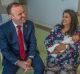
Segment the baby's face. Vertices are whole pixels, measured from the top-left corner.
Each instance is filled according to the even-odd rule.
[[[72,38],[73,41],[75,42],[80,40],[80,35],[73,35]]]

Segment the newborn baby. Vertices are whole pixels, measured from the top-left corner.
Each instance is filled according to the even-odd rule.
[[[58,52],[59,54],[62,53],[67,49],[68,49],[68,45],[70,44],[74,44],[76,42],[80,40],[80,34],[74,34],[76,35],[71,36],[73,37],[65,36],[63,41],[53,45],[53,46],[48,48],[47,50],[52,54],[52,56],[56,57],[57,55],[58,54],[54,52]],[[66,49],[62,50],[64,49],[57,49],[55,48],[57,47],[61,44],[65,44],[66,45]],[[63,46],[61,47],[63,48]]]

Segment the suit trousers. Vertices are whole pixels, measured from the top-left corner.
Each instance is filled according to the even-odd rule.
[[[34,58],[32,63],[33,71],[34,69],[34,74],[43,74],[44,72],[44,65],[39,55],[37,54]],[[16,74],[16,73],[19,68],[19,67],[13,64],[11,64],[8,60],[5,64],[4,62],[2,74]]]

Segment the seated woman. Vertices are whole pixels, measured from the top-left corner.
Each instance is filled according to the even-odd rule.
[[[57,24],[47,37],[46,36],[45,42],[45,46],[47,50],[48,56],[48,61],[47,59],[48,65],[47,63],[48,67],[53,67],[54,71],[53,70],[52,74],[58,74],[56,73],[61,74],[76,74],[76,71],[80,61],[78,58],[79,58],[79,53],[80,49],[79,51],[80,47],[79,49],[80,41],[80,31],[77,30],[78,20],[76,13],[76,12],[70,9],[68,9],[63,12],[62,22],[61,24]],[[49,74],[49,71],[46,71],[46,74]],[[54,45],[57,44],[56,46]]]
[[[55,44],[54,45],[49,47],[47,50],[49,53],[52,53],[52,56],[55,57],[59,54],[63,54],[62,53],[66,51],[64,50],[68,49],[69,45],[69,44],[73,44],[78,41],[80,40],[80,34],[74,34],[76,35],[71,36],[73,37],[65,36],[63,41],[62,42],[57,40],[59,42]],[[57,49],[55,48],[61,44],[65,44],[66,46],[66,49],[62,49],[55,50]]]

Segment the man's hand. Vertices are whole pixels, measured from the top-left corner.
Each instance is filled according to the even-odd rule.
[[[26,61],[24,61],[18,60],[16,64],[18,66],[24,70],[26,70],[27,66],[26,68]]]
[[[32,61],[29,57],[26,61],[26,68],[24,72],[25,72],[32,69],[31,63],[32,65]]]
[[[21,68],[25,71],[23,72],[26,72],[32,69],[31,64],[32,64],[32,60],[31,59],[27,59],[27,61],[24,61],[18,60],[16,64]]]
[[[56,45],[55,51],[54,49],[53,53],[58,54],[59,54],[63,53],[66,49],[66,45],[62,43],[60,43],[57,47]]]

